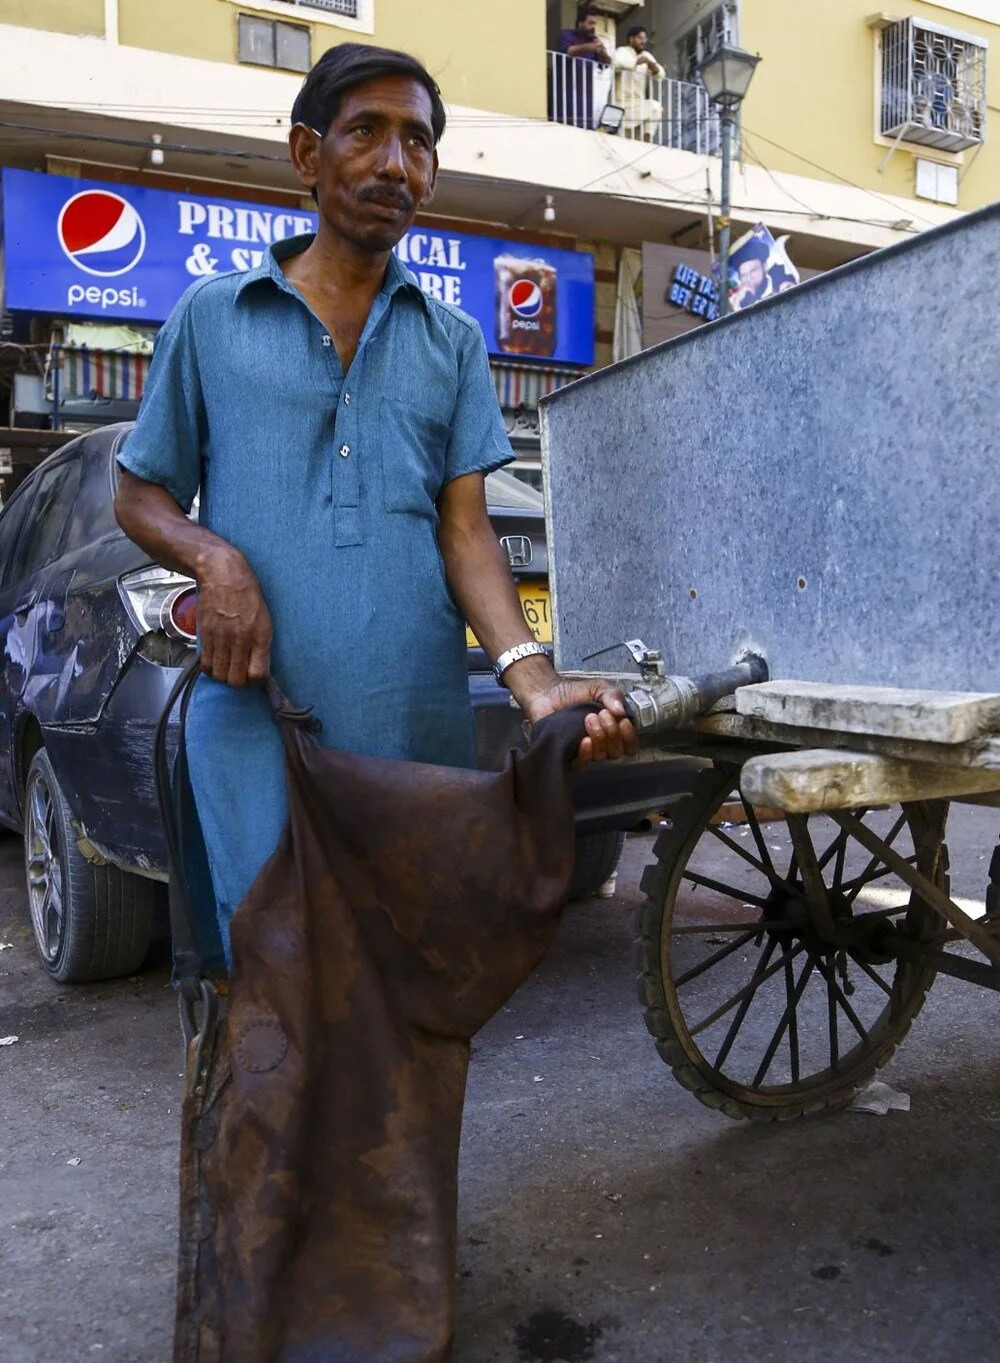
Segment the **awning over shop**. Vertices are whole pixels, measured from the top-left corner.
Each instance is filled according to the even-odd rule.
[[[580,377],[586,371],[573,369],[512,365],[492,361],[490,366],[501,407],[506,409],[537,408],[540,399]]]
[[[153,347],[153,333],[123,326],[70,323],[64,327],[62,341],[53,344],[50,356],[48,388],[52,392],[58,383],[59,398],[96,396],[102,398],[138,401],[142,396]]]

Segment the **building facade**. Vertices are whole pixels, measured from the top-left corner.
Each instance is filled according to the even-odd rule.
[[[577,7],[565,0],[246,0],[0,0],[0,165],[5,169],[1,400],[17,424],[85,423],[130,414],[141,391],[151,338],[167,304],[201,270],[246,267],[271,236],[309,225],[310,209],[286,160],[288,113],[305,70],[327,47],[346,40],[404,48],[421,57],[440,83],[450,110],[436,198],[403,251],[426,289],[467,305],[482,322],[510,432],[527,466],[537,458],[537,398],[593,365],[706,321],[709,309],[720,188],[718,119],[697,79],[700,61],[723,36],[763,57],[741,113],[732,213],[734,240],[763,223],[803,278],[988,203],[1000,182],[999,0],[915,0],[893,11],[872,11],[868,0],[603,0],[600,27],[610,54],[625,45],[628,29],[642,23],[661,74],[648,77],[567,57],[559,42]],[[514,333],[499,308],[523,275],[522,292],[559,315]],[[114,214],[115,195],[123,205],[109,236],[89,241],[94,209]],[[125,251],[95,264],[95,248]],[[142,271],[157,270],[151,302]],[[128,258],[142,233],[142,260]]]

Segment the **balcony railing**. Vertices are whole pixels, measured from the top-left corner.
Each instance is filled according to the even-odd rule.
[[[619,136],[707,155],[719,155],[720,143],[719,118],[702,85],[623,69],[618,71],[587,60],[550,51],[548,70],[548,120],[592,131],[597,127],[603,111],[609,104],[625,110]]]

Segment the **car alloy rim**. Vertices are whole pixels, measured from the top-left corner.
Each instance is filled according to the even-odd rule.
[[[43,776],[36,772],[31,778],[27,794],[27,817],[25,833],[26,875],[31,918],[39,950],[47,963],[55,962],[61,948],[64,928],[64,905],[61,863],[55,833],[56,810],[53,794]]]

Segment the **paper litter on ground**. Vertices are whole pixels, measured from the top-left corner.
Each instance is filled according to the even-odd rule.
[[[890,1110],[910,1111],[910,1095],[895,1089],[881,1080],[872,1080],[869,1084],[858,1090],[849,1108],[853,1112],[862,1112],[883,1116]]]

